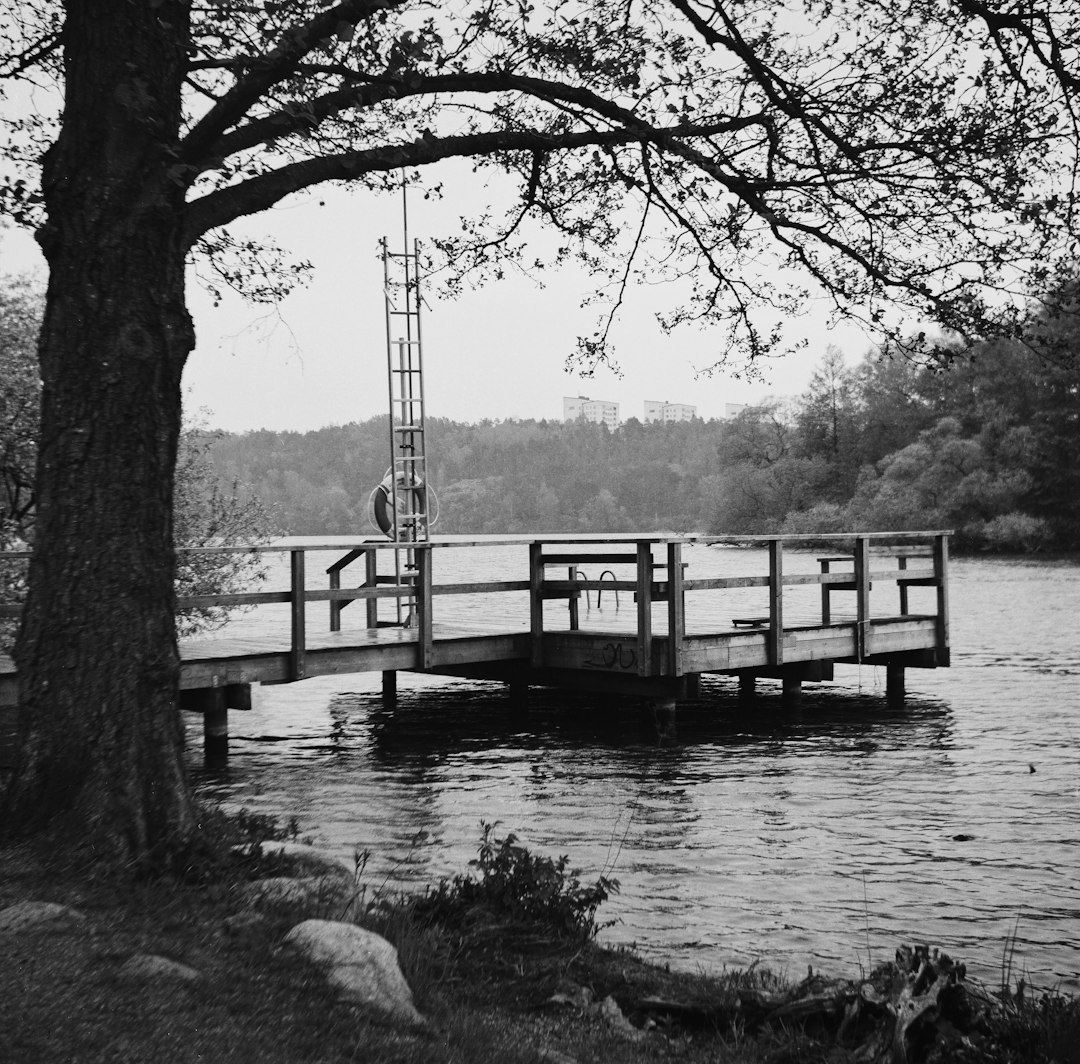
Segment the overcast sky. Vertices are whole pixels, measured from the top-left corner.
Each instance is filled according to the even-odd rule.
[[[206,408],[210,425],[228,430],[307,430],[369,418],[388,409],[382,265],[377,257],[379,238],[386,234],[394,251],[402,248],[401,196],[379,197],[332,188],[315,191],[299,202],[282,206],[245,223],[250,234],[270,234],[290,252],[315,264],[310,284],[287,297],[277,308],[254,306],[228,295],[217,308],[200,285],[189,285],[189,303],[196,323],[197,345],[184,374],[188,408]],[[429,300],[423,319],[427,416],[463,420],[562,417],[562,396],[579,394],[619,402],[621,418],[640,417],[645,399],[694,404],[702,418],[722,416],[725,404],[800,394],[828,343],[837,344],[853,362],[870,346],[862,334],[851,328],[827,332],[820,314],[802,318],[795,327],[809,338],[808,350],[766,367],[767,383],[739,381],[728,375],[700,376],[695,372],[715,360],[715,343],[708,333],[689,328],[665,336],[653,317],[672,297],[661,286],[636,291],[625,307],[614,335],[623,378],[602,367],[591,380],[566,372],[564,362],[580,332],[590,333],[594,312],[579,309],[589,278],[569,270],[547,277],[544,289],[521,277],[493,283],[453,301]],[[464,202],[485,194],[464,169],[442,202],[425,202],[418,192],[409,198],[410,235],[419,239],[455,223]],[[9,230],[1,244],[4,274],[44,265],[28,233]]]

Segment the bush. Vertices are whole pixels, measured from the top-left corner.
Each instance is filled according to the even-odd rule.
[[[1029,553],[1042,549],[1051,539],[1051,530],[1044,520],[1019,512],[1011,512],[994,518],[986,522],[981,531],[981,537],[989,550],[1004,552]]]
[[[590,940],[600,929],[595,917],[599,906],[612,894],[618,892],[618,881],[602,874],[592,885],[581,885],[578,870],[568,870],[568,859],[565,855],[556,859],[531,854],[512,832],[502,839],[495,835],[496,824],[481,822],[482,834],[478,857],[469,864],[478,874],[457,875],[450,881],[444,880],[418,904],[436,920],[452,926],[460,925],[477,916],[493,917],[519,924],[523,930],[539,932],[557,939]]]

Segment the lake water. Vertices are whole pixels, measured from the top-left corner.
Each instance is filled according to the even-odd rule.
[[[201,723],[189,716],[191,764],[201,792],[234,807],[298,818],[302,833],[346,857],[368,850],[367,881],[413,888],[465,870],[475,852],[482,820],[497,821],[536,851],[567,855],[587,880],[603,871],[620,879],[621,892],[603,907],[600,917],[619,921],[601,936],[688,969],[759,963],[799,976],[808,964],[844,976],[889,958],[900,943],[918,941],[942,947],[987,982],[997,984],[1007,940],[1016,932],[1012,970],[1040,986],[1080,991],[1080,624],[1080,560],[953,559],[951,586],[953,668],[908,671],[908,700],[902,710],[886,707],[883,668],[838,666],[833,684],[806,685],[800,710],[781,708],[778,685],[762,680],[752,705],[741,704],[730,679],[706,680],[700,700],[679,704],[676,736],[662,744],[638,703],[533,689],[527,708],[514,708],[502,686],[399,673],[399,701],[393,712],[382,708],[378,675],[322,678],[261,690],[253,713],[232,713],[229,768],[213,773],[201,767]],[[688,547],[689,576],[763,571],[760,551]],[[482,567],[488,578],[524,577],[515,547]],[[234,623],[236,632],[283,623],[271,607]],[[585,623],[602,624],[614,605],[605,600],[605,611],[582,613]],[[454,551],[448,569],[468,570],[467,551]],[[728,616],[754,604],[728,594]]]

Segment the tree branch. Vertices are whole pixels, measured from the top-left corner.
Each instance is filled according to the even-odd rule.
[[[275,48],[264,56],[251,61],[250,69],[187,134],[182,143],[179,155],[180,163],[190,165],[212,153],[212,145],[221,135],[241,121],[253,105],[268,89],[293,73],[300,61],[324,40],[334,36],[343,23],[355,25],[378,11],[400,6],[406,0],[341,0],[337,4],[315,16],[305,24],[291,28],[279,39]]]
[[[554,81],[499,72],[450,74],[402,79],[378,76],[355,75],[362,83],[342,87],[314,98],[301,107],[283,109],[239,127],[210,146],[206,158],[196,160],[185,149],[182,154],[200,173],[212,169],[229,156],[301,130],[309,130],[347,110],[368,108],[388,100],[447,93],[493,94],[515,92],[554,104],[573,103],[620,126],[655,131],[653,127],[626,109],[589,90]],[[751,115],[708,125],[709,135],[734,132],[762,122],[761,116]]]
[[[61,40],[61,33],[59,29],[45,35],[32,45],[8,59],[8,65],[0,68],[0,78],[6,78],[17,77],[20,73],[37,65],[43,60],[58,50]]]
[[[637,128],[593,131],[552,135],[537,131],[500,131],[443,138],[423,137],[417,141],[303,160],[206,195],[187,206],[186,246],[190,247],[203,233],[241,217],[269,208],[290,194],[329,180],[355,180],[367,174],[429,164],[451,157],[488,156],[505,152],[526,151],[543,154],[586,147],[606,147],[651,141],[665,147],[682,138],[713,135],[732,129],[732,122],[701,126],[682,124],[670,127],[653,128],[641,123]],[[734,127],[752,122],[739,120]]]

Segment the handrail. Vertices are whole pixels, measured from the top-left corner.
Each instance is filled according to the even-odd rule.
[[[436,550],[509,545],[527,545],[535,543],[576,545],[625,544],[647,543],[657,545],[673,543],[685,544],[762,546],[774,541],[782,541],[787,544],[804,544],[811,547],[827,542],[834,544],[861,539],[873,541],[913,541],[953,535],[953,530],[836,533],[824,537],[820,534],[787,534],[744,536],[720,536],[700,534],[581,534],[523,535],[484,539],[435,537],[429,542],[411,545]],[[400,549],[400,545],[384,539],[364,539],[350,540],[343,537],[335,541],[315,541],[284,538],[271,543],[232,544],[194,547],[177,546],[177,553],[211,554],[230,553],[285,553],[295,550],[315,551],[388,550]],[[32,550],[0,551],[0,559],[30,558]]]
[[[529,593],[530,659],[536,667],[544,666],[544,602],[553,599],[569,599],[571,631],[575,630],[577,602],[583,591],[589,608],[589,591],[596,590],[596,608],[600,610],[603,589],[615,591],[618,610],[620,590],[636,594],[636,667],[641,675],[654,675],[652,612],[654,605],[666,602],[668,623],[668,659],[658,667],[665,674],[681,676],[681,648],[685,633],[685,594],[761,587],[768,596],[768,609],[761,609],[759,626],[740,630],[740,639],[765,639],[771,666],[784,663],[785,628],[783,587],[802,585],[821,588],[821,625],[853,628],[855,653],[861,661],[875,652],[869,591],[874,584],[897,586],[900,599],[899,616],[909,616],[908,590],[921,586],[936,588],[935,638],[938,649],[948,648],[948,532],[922,532],[851,534],[829,538],[853,542],[851,554],[831,554],[817,559],[821,572],[785,572],[785,547],[821,540],[804,536],[737,537],[742,542],[768,547],[767,574],[686,579],[680,552],[685,544],[731,542],[733,538],[648,536],[516,537],[511,539],[438,541],[410,544],[418,565],[407,581],[378,575],[378,550],[401,549],[388,541],[363,540],[353,544],[281,542],[254,547],[190,548],[197,553],[252,550],[289,554],[289,589],[181,597],[179,608],[284,604],[290,606],[292,678],[304,676],[307,603],[328,602],[333,630],[340,621],[340,610],[352,600],[366,601],[368,628],[378,627],[378,600],[409,595],[414,601],[418,668],[429,668],[433,661],[433,625],[435,597],[514,592]],[[435,584],[433,580],[434,550],[472,546],[501,546],[509,543],[529,545],[528,578]],[[339,560],[327,568],[331,586],[327,589],[307,587],[305,566],[308,553],[340,551]],[[619,560],[592,581],[578,564],[612,556],[603,546],[622,544]],[[854,620],[833,621],[830,596],[850,591],[855,593]],[[343,589],[340,576],[346,565],[363,557],[366,566],[363,586]],[[547,567],[570,564],[556,578],[548,579]],[[0,553],[0,559],[30,557],[27,551]],[[895,569],[886,564],[890,539],[894,545]],[[621,579],[616,575],[619,565],[627,575]],[[838,571],[831,566],[851,561]],[[920,619],[932,617],[928,608]]]

